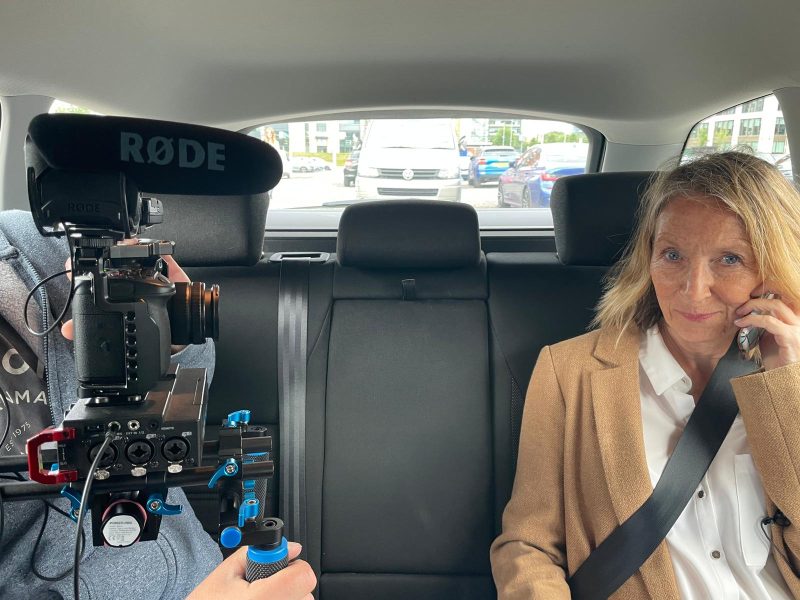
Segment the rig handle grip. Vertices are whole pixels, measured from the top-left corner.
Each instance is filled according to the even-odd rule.
[[[288,566],[288,546],[286,538],[281,538],[281,541],[277,548],[271,549],[255,546],[250,546],[247,552],[246,579],[249,583],[259,579],[263,579],[275,574]]]

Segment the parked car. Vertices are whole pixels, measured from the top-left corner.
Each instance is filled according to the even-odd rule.
[[[498,181],[500,177],[508,168],[510,163],[518,159],[519,153],[516,149],[510,146],[488,146],[481,149],[479,153],[473,157],[470,163],[468,181],[473,187],[477,187],[486,181],[493,182]]]
[[[585,172],[585,166],[581,165],[559,166],[546,169],[529,178],[526,185],[521,186],[521,194],[513,195],[508,192],[508,188],[515,189],[502,181],[502,177],[498,187],[498,207],[517,206],[524,208],[548,208],[550,204],[550,194],[555,181],[564,176],[581,174]]]
[[[461,183],[459,165],[459,153],[452,119],[435,118],[431,119],[376,119],[371,122],[361,149],[356,180],[356,198],[361,199],[382,199],[405,198],[460,201],[461,195]]]
[[[330,162],[326,161],[321,158],[317,157],[310,157],[309,161],[312,166],[314,171],[328,171],[332,170],[332,165]]]
[[[518,160],[511,163],[509,169],[499,177],[497,198],[499,207],[510,206],[547,208],[550,204],[550,192],[555,181],[562,176],[578,174],[585,172],[588,152],[588,143],[554,143],[533,146],[523,153]]]
[[[292,169],[293,172],[305,173],[312,172],[320,170],[318,166],[313,162],[312,158],[308,157],[300,157],[296,156],[291,159]]]
[[[345,187],[354,186],[357,173],[360,150],[354,150],[347,158],[344,164],[344,183]]]

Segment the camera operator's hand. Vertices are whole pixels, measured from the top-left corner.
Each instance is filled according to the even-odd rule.
[[[232,598],[239,600],[313,600],[311,593],[316,586],[316,577],[310,566],[303,560],[293,560],[299,555],[301,547],[298,543],[289,542],[289,566],[268,578],[249,583],[245,580],[246,558],[247,548],[241,548],[222,563],[190,594],[187,600],[214,600]]]
[[[168,279],[172,282],[191,282],[188,276],[178,264],[172,256],[167,255],[162,257],[168,268]],[[71,319],[62,324],[61,333],[67,339],[74,340],[74,329],[73,320]],[[174,344],[171,348],[172,355],[180,351],[186,346],[175,346]],[[65,264],[65,269],[69,271],[71,269],[71,262],[68,258]],[[71,281],[72,277],[72,273],[68,271],[67,276]],[[135,243],[135,240],[130,241]]]

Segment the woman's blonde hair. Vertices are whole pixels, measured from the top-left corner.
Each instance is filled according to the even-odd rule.
[[[751,243],[761,278],[770,283],[783,298],[796,305],[800,304],[800,194],[791,182],[787,181],[775,167],[751,154],[734,151],[705,156],[675,167],[656,172],[650,182],[637,213],[637,225],[623,256],[608,274],[592,326],[626,329],[632,326],[645,330],[656,324],[662,317],[650,276],[650,265],[657,219],[669,203],[676,198],[711,197],[740,218]]]

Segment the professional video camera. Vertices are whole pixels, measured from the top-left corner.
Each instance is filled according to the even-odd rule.
[[[91,508],[93,544],[122,547],[156,538],[162,517],[180,513],[180,507],[166,504],[168,487],[202,485],[220,489],[220,543],[227,547],[250,544],[248,579],[265,577],[286,565],[286,547],[280,519],[263,517],[263,502],[256,490],[275,468],[268,458],[272,441],[263,428],[249,426],[249,411],[234,411],[222,424],[218,442],[204,442],[208,389],[205,370],[170,365],[170,345],[200,344],[219,335],[219,288],[201,283],[171,283],[167,278],[164,257],[173,254],[174,242],[140,238],[147,228],[168,219],[158,194],[205,195],[265,194],[277,184],[283,171],[277,151],[249,136],[210,128],[151,120],[80,115],[41,115],[32,120],[26,145],[27,179],[31,209],[38,231],[45,236],[66,236],[70,248],[72,285],[68,302],[54,326],[65,317],[71,301],[78,388],[76,402],[69,408],[61,425],[44,430],[27,441],[28,469],[32,482],[2,484],[3,498],[9,500],[60,494],[73,500],[72,517],[80,526],[87,508]],[[203,467],[204,449],[216,451],[218,464]]]

